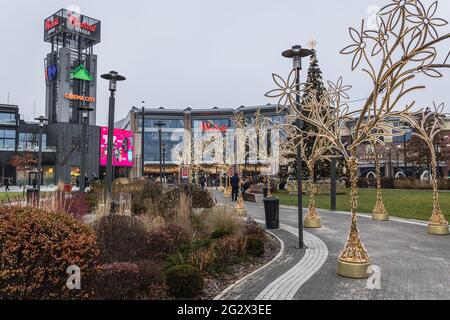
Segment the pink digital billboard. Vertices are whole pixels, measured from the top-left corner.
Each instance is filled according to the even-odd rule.
[[[113,159],[113,166],[118,167],[133,167],[133,157],[134,149],[133,132],[121,129],[114,129]],[[108,127],[101,127],[100,155],[100,166],[107,166],[107,154],[108,132]]]

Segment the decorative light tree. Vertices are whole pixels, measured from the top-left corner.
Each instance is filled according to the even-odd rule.
[[[185,149],[182,142],[181,144],[177,144],[172,150],[172,157],[178,165],[178,182],[181,186],[181,181],[182,169],[185,163],[186,158]]]
[[[241,112],[234,114],[233,120],[235,127],[235,135],[237,144],[236,149],[236,163],[241,163],[245,156],[245,150],[246,130],[245,132],[247,126],[244,114]],[[247,212],[242,194],[239,189],[237,202],[235,208],[237,212],[241,215],[246,215]],[[242,180],[241,182],[239,188],[240,190],[242,187]]]
[[[278,86],[278,97],[287,98],[292,110],[298,118],[313,125],[321,131],[321,135],[331,140],[334,146],[344,156],[350,173],[351,189],[351,224],[348,239],[338,260],[338,275],[354,278],[364,278],[369,276],[367,272],[371,260],[361,241],[357,225],[358,183],[358,167],[357,148],[361,143],[375,141],[384,145],[383,136],[392,134],[386,129],[384,120],[393,115],[407,114],[416,102],[409,103],[397,112],[398,104],[412,92],[426,87],[419,85],[408,85],[421,73],[434,78],[443,76],[437,69],[450,66],[444,63],[436,65],[437,51],[435,45],[450,38],[450,32],[443,36],[438,35],[437,28],[446,24],[445,20],[434,17],[437,9],[437,0],[426,10],[420,0],[392,0],[390,4],[381,9],[378,15],[380,25],[377,30],[365,30],[363,19],[360,31],[350,27],[350,35],[354,43],[343,49],[341,54],[353,54],[352,70],[354,70],[364,61],[362,71],[370,77],[372,87],[370,95],[357,115],[355,124],[351,131],[352,140],[348,146],[343,144],[339,125],[329,127],[327,119],[316,112],[307,117],[300,110],[301,106],[295,100],[295,91],[290,81],[276,82]],[[330,98],[334,111],[333,117],[336,122],[342,122],[343,118],[349,117],[348,107],[340,103],[343,90],[341,78],[334,89],[335,99]],[[274,89],[270,94],[274,98]]]
[[[412,134],[423,140],[426,144],[431,154],[431,181],[433,192],[433,211],[430,219],[428,223],[428,233],[440,235],[449,235],[449,227],[448,222],[445,218],[440,207],[439,201],[438,178],[438,168],[436,152],[434,145],[434,141],[436,137],[445,127],[443,109],[444,111],[444,103],[437,105],[433,103],[434,107],[434,111],[429,110],[422,110],[414,114],[407,114],[399,113],[398,116],[410,123],[415,130]]]
[[[316,206],[317,185],[314,178],[316,166],[320,160],[325,161],[330,161],[334,153],[333,145],[329,139],[321,135],[320,131],[305,131],[301,130],[295,125],[287,123],[284,126],[286,134],[286,138],[283,142],[283,150],[292,150],[288,154],[294,152],[300,143],[302,152],[301,155],[302,159],[306,164],[310,175],[309,190],[309,202],[308,211],[304,220],[304,227],[309,228],[321,228],[321,218]],[[320,101],[317,96],[313,91],[303,103],[303,108],[307,111],[315,110],[324,115],[330,115],[334,110],[327,110],[330,108],[329,101],[325,95],[325,91],[322,91]],[[288,121],[292,122],[296,120],[296,115],[288,116]],[[313,142],[309,149],[306,145],[309,141]]]
[[[272,198],[271,187],[271,181],[273,173],[273,164],[274,162],[278,163],[277,154],[276,150],[269,151],[267,147],[267,135],[270,127],[272,127],[273,122],[266,117],[263,117],[260,109],[257,109],[250,123],[243,128],[247,136],[251,137],[248,141],[249,149],[244,156],[255,160],[257,162],[265,163],[267,176],[266,187],[268,191],[267,197]]]

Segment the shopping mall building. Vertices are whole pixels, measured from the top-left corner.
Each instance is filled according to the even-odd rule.
[[[229,171],[247,175],[258,175],[265,172],[270,168],[271,172],[282,170],[287,171],[286,162],[280,162],[277,168],[272,168],[268,160],[278,146],[276,138],[280,130],[273,125],[284,121],[284,114],[279,114],[275,105],[263,105],[265,106],[246,107],[242,106],[236,109],[228,108],[194,109],[188,108],[181,110],[158,108],[139,109],[133,108],[124,119],[116,123],[116,128],[133,131],[135,149],[133,167],[130,173],[131,178],[141,177],[143,175],[158,178],[160,171],[160,159],[159,130],[157,124],[160,120],[164,124],[161,129],[162,158],[164,162],[164,169],[168,182],[181,178],[185,180],[195,178],[196,174],[200,172],[210,177],[215,177],[226,172],[228,166]],[[254,144],[252,140],[256,140],[256,136],[245,136],[244,156],[240,159],[236,156],[238,147],[236,126],[234,119],[237,114],[242,114],[246,125],[250,125],[254,121],[257,111],[267,123],[264,136],[259,143],[261,149],[266,149],[265,156],[261,156],[261,152],[256,152],[253,156],[251,150]],[[199,142],[204,143],[212,138],[222,140],[224,147],[220,150],[200,151],[200,157],[195,154]],[[193,165],[202,168],[194,172],[189,171]],[[142,148],[142,140],[144,140],[144,148]]]

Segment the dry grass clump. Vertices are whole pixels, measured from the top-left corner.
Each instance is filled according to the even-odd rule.
[[[241,218],[234,208],[230,206],[217,205],[212,208],[206,211],[204,215],[205,217],[205,225],[209,230],[211,232],[218,229],[228,230],[231,233],[238,233],[242,225]]]

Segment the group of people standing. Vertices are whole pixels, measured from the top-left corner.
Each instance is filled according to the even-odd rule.
[[[92,176],[91,180],[86,173],[85,178],[85,186],[86,188],[90,187],[91,183],[96,183],[100,180],[99,179],[94,172],[92,175]],[[78,175],[76,178],[76,186],[79,187],[80,187],[80,178]]]

